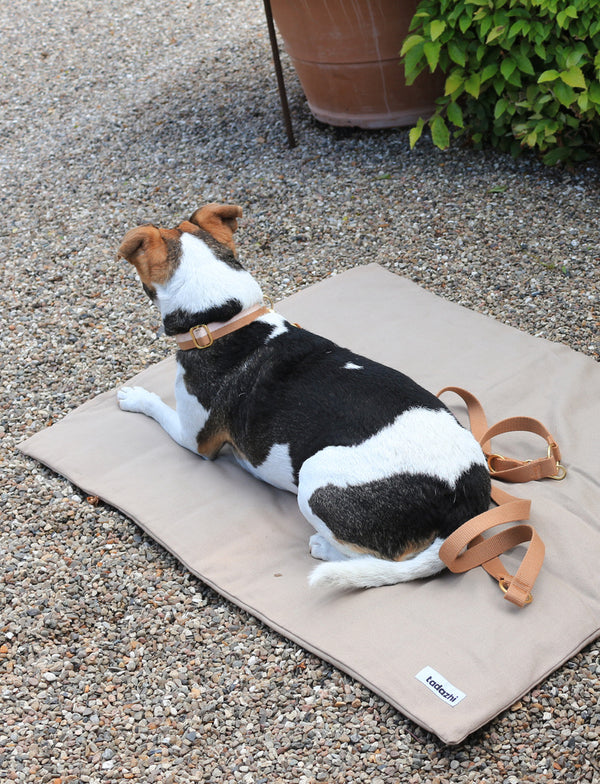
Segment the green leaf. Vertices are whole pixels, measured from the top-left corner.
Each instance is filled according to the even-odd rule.
[[[566,147],[556,147],[544,155],[542,159],[546,165],[554,165],[559,162],[565,160],[569,157],[569,149]]]
[[[557,24],[562,28],[567,28],[569,23],[568,20],[577,18],[577,10],[572,4],[559,12],[556,16]]]
[[[525,19],[518,19],[511,27],[508,34],[508,38],[512,38],[516,37],[520,32],[525,36],[529,33],[530,27],[530,23]]]
[[[423,36],[415,34],[408,37],[405,40],[400,51],[400,56],[402,57],[409,51],[414,47],[423,42],[424,40]]]
[[[461,31],[464,34],[471,25],[472,21],[472,16],[470,17],[463,13],[459,19],[458,24]]]
[[[425,123],[424,118],[419,118],[415,127],[411,128],[409,132],[409,139],[410,149],[413,149],[422,134]]]
[[[516,52],[514,55],[518,67],[521,72],[530,75],[534,75],[535,73],[533,66],[530,60],[526,55],[522,53]]]
[[[585,89],[586,87],[586,82],[582,70],[578,67],[573,67],[568,70],[560,73],[560,77],[564,83],[570,86]]]
[[[406,81],[407,85],[411,85],[426,65],[422,62],[423,52],[423,43],[415,45],[405,56],[404,63]]]
[[[452,39],[448,43],[448,53],[451,60],[461,66],[465,66],[466,62],[466,45],[465,41]]]
[[[444,93],[446,96],[451,95],[457,90],[464,87],[464,76],[462,72],[458,70],[453,70],[449,75],[446,80],[445,85],[445,91]]]
[[[441,46],[440,42],[435,42],[427,41],[423,47],[423,51],[425,55],[431,71],[432,73],[438,65]]]
[[[511,85],[521,88],[522,87],[522,83],[520,71],[516,68],[507,79],[507,82]]]
[[[527,135],[525,139],[525,143],[530,147],[534,147],[536,145],[537,141],[537,134],[534,130]]]
[[[540,83],[557,80],[560,76],[559,72],[553,69],[544,71],[538,78],[538,83]]]
[[[600,83],[595,81],[590,83],[588,90],[588,94],[591,100],[592,101],[597,104],[600,104]]]
[[[535,85],[529,85],[526,90],[525,97],[526,95],[526,102],[522,105],[528,106],[533,104],[536,98],[539,93],[539,88]]]
[[[504,94],[506,86],[506,81],[499,74],[493,81],[493,86],[495,90],[497,95],[500,96]]]
[[[479,97],[480,91],[481,81],[479,73],[473,73],[469,78],[465,80],[464,85],[465,91],[469,94],[476,99]]]
[[[507,57],[502,60],[500,67],[501,72],[505,79],[508,80],[515,70],[517,66],[515,60],[510,57]]]
[[[447,117],[450,122],[457,127],[464,128],[464,123],[463,114],[461,109],[459,105],[455,102],[448,103],[447,112]]]
[[[488,35],[486,39],[486,44],[489,44],[501,37],[505,30],[505,25],[498,25],[491,30]]]
[[[441,116],[435,116],[431,122],[431,130],[432,140],[435,145],[436,146],[441,149],[447,149],[449,145],[449,131],[445,122]]]
[[[566,58],[565,64],[568,69],[574,66],[578,66],[581,62],[583,58],[589,56],[589,53],[584,44],[583,48],[579,47],[568,54]]]
[[[583,92],[578,95],[577,99],[577,103],[579,108],[582,112],[586,112],[590,108],[590,104],[589,97],[587,92]]]
[[[446,28],[446,22],[442,20],[436,19],[431,22],[430,27],[430,36],[432,41],[435,41],[443,33]]]
[[[480,27],[480,33],[482,37],[486,37],[493,23],[493,20],[491,16],[486,16],[482,21]]]
[[[502,114],[504,114],[509,104],[508,100],[504,97],[499,99],[496,103],[494,110],[494,115],[495,119],[499,119]]]
[[[553,87],[553,91],[556,97],[563,106],[568,107],[572,106],[576,100],[576,94],[573,89],[562,81],[557,81]]]
[[[498,67],[496,63],[492,63],[484,67],[483,71],[481,73],[481,82],[482,84],[495,75],[498,71]]]

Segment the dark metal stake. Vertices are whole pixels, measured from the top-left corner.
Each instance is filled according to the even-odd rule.
[[[273,59],[277,80],[280,101],[285,125],[289,148],[293,148],[297,145],[294,136],[284,80],[281,65],[270,0],[263,0],[269,35]]]

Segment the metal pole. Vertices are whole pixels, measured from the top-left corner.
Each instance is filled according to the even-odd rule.
[[[263,0],[269,35],[273,59],[277,80],[280,101],[285,125],[289,148],[293,148],[297,145],[294,136],[283,75],[272,13],[270,0]]]

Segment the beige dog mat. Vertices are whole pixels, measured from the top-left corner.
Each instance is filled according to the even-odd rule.
[[[277,307],[285,316],[358,352],[403,370],[433,392],[447,385],[465,386],[481,400],[491,422],[520,413],[541,419],[559,442],[568,474],[563,482],[544,480],[507,488],[533,500],[531,520],[546,543],[546,560],[536,584],[533,603],[521,610],[503,600],[499,587],[480,568],[463,575],[444,574],[431,580],[355,592],[309,590],[306,577],[315,563],[308,553],[309,526],[297,510],[295,497],[253,479],[227,457],[208,464],[174,443],[153,420],[119,410],[114,390],[101,395],[21,445],[21,449],[129,516],[208,585],[288,638],[345,671],[447,743],[457,743],[505,709],[600,633],[600,365],[563,346],[537,339],[437,297],[373,264],[330,278],[285,300]],[[129,381],[155,391],[173,404],[174,361],[169,358]],[[546,449],[537,437],[507,436],[497,439],[498,452],[535,457]],[[447,400],[462,419],[461,402],[449,396]],[[515,551],[505,561],[514,570],[521,552]]]

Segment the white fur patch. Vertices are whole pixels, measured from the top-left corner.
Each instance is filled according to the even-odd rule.
[[[183,368],[178,363],[175,384],[176,412],[179,420],[182,437],[180,443],[192,451],[198,452],[197,434],[204,428],[210,414],[210,409],[204,408],[196,396],[189,393],[185,385]]]
[[[294,480],[294,474],[288,444],[274,444],[271,448],[267,457],[263,463],[258,466],[254,466],[247,461],[239,459],[238,462],[250,473],[256,477],[280,489],[286,490],[295,493],[299,492]]]
[[[344,366],[344,369],[355,370],[363,370],[364,368],[363,366],[355,364],[351,362],[347,362]]]
[[[238,299],[244,309],[262,301],[263,296],[259,285],[246,270],[235,269],[217,258],[208,246],[199,238],[184,232],[181,237],[181,246],[182,252],[179,264],[172,276],[164,285],[156,284],[157,300],[163,317],[177,309],[193,313],[221,305],[231,299]]]
[[[274,312],[271,312],[257,319],[258,322],[273,325],[273,328],[267,338],[267,342],[282,334],[283,334],[289,330],[289,324],[281,315]]]
[[[471,433],[460,426],[448,411],[423,408],[414,408],[403,413],[391,424],[360,444],[353,446],[329,446],[309,458],[301,468],[299,480],[302,491],[310,497],[315,490],[325,484],[333,484],[341,487],[364,484],[401,473],[416,474],[420,473],[436,477],[454,486],[460,475],[474,464],[486,464],[481,448]]]

